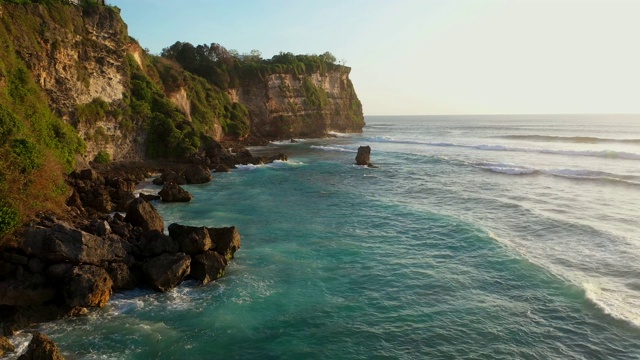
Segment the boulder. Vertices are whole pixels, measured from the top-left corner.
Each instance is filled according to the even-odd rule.
[[[212,240],[212,250],[214,250],[228,260],[232,259],[235,253],[241,246],[241,237],[235,226],[231,227],[215,228],[206,228]]]
[[[168,170],[163,173],[162,174],[160,178],[163,180],[164,184],[171,183],[171,182],[175,183],[179,185],[183,185],[187,183],[185,177],[171,170]]]
[[[140,197],[147,201],[148,202],[161,199],[161,196],[157,195],[140,193],[139,197]]]
[[[107,266],[107,271],[113,283],[113,288],[119,290],[127,290],[134,289],[137,283],[136,278],[132,273],[129,268],[125,263],[112,263]]]
[[[178,244],[170,237],[156,230],[145,233],[143,236],[139,238],[138,245],[139,250],[137,255],[145,258],[158,256],[163,253],[174,253],[178,252],[179,248]]]
[[[202,281],[205,284],[211,281],[213,281],[223,276],[225,267],[227,266],[227,260],[215,251],[207,251],[192,258],[191,269],[191,275],[194,279]]]
[[[162,232],[164,228],[164,223],[161,217],[152,205],[150,204],[142,198],[137,198],[128,205],[127,214],[124,220],[134,226],[139,226],[145,231],[157,230]]]
[[[209,169],[201,165],[194,165],[189,167],[185,171],[185,176],[187,183],[192,184],[202,184],[210,182],[213,178]]]
[[[15,348],[13,344],[6,337],[2,336],[0,336],[0,357],[4,356],[5,353],[14,352]]]
[[[159,194],[164,202],[189,202],[194,197],[176,183],[172,182],[171,183],[167,183],[159,193]]]
[[[39,333],[34,333],[25,353],[18,358],[20,360],[65,360],[56,344],[46,335]]]
[[[77,173],[75,175],[79,180],[83,180],[92,182],[97,183],[104,184],[105,182],[104,178],[100,175],[94,170],[90,168],[81,170]]]
[[[115,207],[113,203],[109,193],[106,189],[101,186],[95,187],[85,194],[85,197],[83,203],[84,207],[89,207],[103,213],[108,213],[112,211]]]
[[[215,172],[230,172],[230,168],[227,165],[223,164],[219,164],[215,166]]]
[[[293,143],[298,143],[298,141],[293,138],[291,138],[290,141],[290,143],[295,144]]]
[[[75,264],[81,263],[98,265],[105,262],[124,261],[127,255],[125,245],[121,239],[110,236],[103,238],[75,229],[64,223],[59,223],[50,228],[29,228],[18,242],[18,248],[28,255],[37,257],[48,263],[58,263],[67,262]]]
[[[190,255],[199,254],[210,249],[212,246],[212,241],[206,227],[197,227],[185,226],[174,223],[168,227],[170,237],[178,244],[180,251]]]
[[[103,268],[91,265],[81,265],[73,267],[66,277],[64,287],[64,295],[66,304],[71,307],[103,307],[108,301],[111,296],[113,283],[110,276]]]
[[[158,185],[160,186],[164,185],[165,182],[164,181],[162,178],[158,177],[159,178],[154,178],[152,181],[152,182],[154,185]]]
[[[94,234],[98,236],[105,236],[111,233],[111,228],[107,221],[102,220],[98,220],[91,224],[93,225],[94,230]]]
[[[17,306],[23,306],[40,305],[54,298],[56,290],[52,285],[43,275],[39,274],[34,275],[24,271],[21,276],[15,278],[0,282],[0,305]]]
[[[66,277],[67,273],[70,271],[73,266],[72,264],[64,263],[56,264],[51,266],[47,269],[45,273],[47,278],[52,282],[57,283],[62,283]]]
[[[191,257],[183,253],[171,254],[164,254],[148,260],[143,263],[143,271],[148,277],[153,288],[161,292],[165,292],[179,285],[190,272]]]
[[[83,210],[83,207],[82,202],[80,196],[76,190],[74,189],[72,193],[66,202],[66,205],[70,207],[74,207],[80,210]]]
[[[357,165],[362,165],[371,166],[370,160],[370,156],[371,150],[370,146],[359,146],[357,154],[355,160]]]

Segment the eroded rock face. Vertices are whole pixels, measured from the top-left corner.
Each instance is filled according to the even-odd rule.
[[[109,237],[101,238],[71,227],[63,223],[59,223],[50,228],[34,228],[27,230],[17,247],[28,255],[37,257],[48,263],[58,263],[67,262],[75,264],[81,263],[98,265],[104,262],[125,261],[127,254],[122,240],[116,237]]]
[[[165,292],[179,285],[190,272],[191,257],[183,253],[171,254],[164,254],[148,260],[143,264],[143,270],[148,277],[153,288],[158,291]]]
[[[185,226],[174,223],[169,226],[169,236],[178,244],[180,251],[192,255],[199,254],[210,249],[212,246],[212,241],[206,227],[197,227]]]
[[[113,288],[119,290],[127,290],[134,289],[137,283],[137,279],[126,264],[122,263],[113,263],[108,265],[106,269],[113,283]]]
[[[212,250],[214,250],[228,260],[232,259],[235,253],[241,246],[241,238],[239,233],[235,227],[223,227],[221,228],[207,228],[209,234],[213,243]]]
[[[0,282],[0,305],[17,306],[23,306],[40,305],[54,298],[56,290],[50,282],[42,275],[33,275],[25,272],[20,278],[11,279]]]
[[[113,283],[109,275],[106,270],[100,267],[89,265],[81,265],[73,268],[67,273],[64,294],[66,304],[71,307],[103,307],[108,301],[111,296]]]
[[[195,165],[190,167],[185,170],[185,175],[186,181],[190,184],[202,184],[210,182],[213,178],[209,169],[201,165]]]
[[[227,260],[215,251],[207,251],[192,258],[191,271],[191,275],[194,279],[202,281],[203,284],[213,281],[223,276],[225,267],[227,266]]]
[[[370,146],[359,146],[357,154],[355,160],[357,165],[362,165],[371,166],[370,160],[370,156],[371,150]]]
[[[17,359],[21,360],[65,360],[56,344],[47,336],[43,334],[39,333],[34,333],[31,341],[28,346],[26,353],[22,355]]]
[[[142,198],[137,198],[128,205],[127,214],[124,221],[133,225],[141,227],[145,231],[149,231],[156,230],[162,232],[164,229],[164,223],[161,217],[154,207]]]
[[[167,183],[159,193],[159,194],[164,202],[188,202],[192,200],[193,196],[177,184],[172,182],[171,183]]]

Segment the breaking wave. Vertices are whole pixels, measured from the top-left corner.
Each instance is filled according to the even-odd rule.
[[[523,140],[543,142],[560,142],[577,143],[594,144],[609,143],[632,144],[640,144],[640,139],[632,139],[634,138],[627,139],[605,138],[582,136],[559,136],[537,135],[504,135],[497,138],[517,140]]]

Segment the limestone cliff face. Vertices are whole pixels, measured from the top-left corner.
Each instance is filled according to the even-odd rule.
[[[114,160],[139,159],[144,156],[144,132],[137,126],[129,127],[124,132],[121,123],[121,118],[107,114],[94,121],[84,123],[76,114],[78,107],[100,98],[107,103],[120,103],[128,90],[130,81],[125,57],[128,40],[127,28],[116,9],[108,7],[82,7],[62,4],[46,6],[35,4],[24,5],[0,4],[0,15],[3,25],[11,35],[14,50],[24,62],[34,79],[46,93],[50,107],[66,121],[75,126],[87,145],[84,160],[92,160],[99,151],[106,151]]]
[[[251,133],[255,136],[280,139],[295,137],[321,137],[332,131],[339,132],[361,132],[364,125],[362,107],[349,78],[350,68],[341,66],[323,73],[299,74],[292,73],[270,74],[263,79],[257,78],[243,82],[239,88],[229,90],[229,94],[233,101],[240,102],[249,109],[251,118]]]

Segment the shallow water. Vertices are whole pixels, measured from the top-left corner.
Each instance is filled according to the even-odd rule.
[[[145,359],[152,358],[302,359],[359,358],[587,359],[640,357],[640,228],[637,218],[640,189],[640,118],[636,117],[372,117],[363,134],[289,144],[275,144],[255,152],[284,150],[291,160],[264,166],[246,166],[229,173],[215,174],[211,184],[185,186],[195,197],[191,204],[156,204],[168,224],[172,222],[203,226],[238,226],[244,243],[223,279],[202,287],[191,281],[164,295],[141,289],[114,296],[109,305],[88,317],[47,324],[41,329],[55,339],[70,359],[109,358]],[[358,145],[372,145],[372,161],[380,168],[372,169],[352,165]]]

